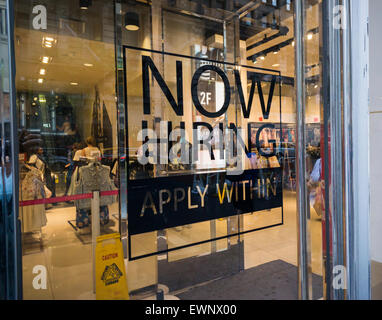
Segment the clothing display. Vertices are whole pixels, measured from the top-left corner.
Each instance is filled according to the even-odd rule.
[[[44,157],[40,155],[35,154],[30,157],[28,164],[33,165],[42,172],[43,176],[43,180],[46,186],[52,194],[53,197],[55,197],[55,190],[56,188],[54,179],[52,176],[52,172],[50,168],[49,167],[48,163],[44,158]]]
[[[76,226],[81,229],[89,226],[90,224],[90,220],[89,216],[91,215],[91,210],[89,209],[79,209],[77,210],[76,219]],[[109,211],[108,206],[101,206],[100,209],[100,224],[103,225],[107,225],[109,222]]]
[[[68,195],[86,194],[95,191],[109,191],[116,190],[113,182],[110,178],[110,168],[106,166],[102,165],[98,162],[91,162],[84,166],[78,166],[72,176],[72,180]],[[76,210],[76,224],[78,228],[83,228],[89,226],[89,216],[91,213],[91,199],[75,200]],[[117,200],[116,196],[105,196],[100,198],[100,221],[101,225],[106,225],[109,221],[109,215],[108,206],[116,202]]]
[[[74,194],[83,194],[90,193],[94,191],[109,191],[116,190],[115,186],[110,178],[110,168],[101,164],[97,162],[91,162],[89,165],[78,168],[78,174],[77,181],[74,188]],[[115,196],[106,196],[100,198],[100,205],[102,206],[109,205],[117,201]],[[91,207],[91,203],[90,199],[83,199],[81,200],[77,200],[76,203],[77,207],[81,209],[88,209]]]
[[[48,191],[43,181],[43,177],[42,172],[33,166],[25,165],[25,169],[27,170],[26,174],[21,184],[20,195],[20,201],[42,199],[46,198],[50,195],[46,193]],[[35,205],[20,207],[20,215],[22,223],[22,232],[32,232],[41,231],[41,227],[45,226],[47,222],[45,208],[45,204],[39,204]]]

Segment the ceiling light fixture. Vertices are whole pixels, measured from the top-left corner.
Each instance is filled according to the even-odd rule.
[[[89,63],[84,63],[84,66],[89,67],[93,67],[93,64]]]
[[[50,48],[54,45],[53,44],[57,42],[54,38],[50,37],[43,37],[42,42],[42,46],[45,47]]]
[[[126,30],[131,31],[135,31],[139,30],[140,26],[139,21],[139,16],[137,13],[133,12],[128,12],[125,14],[124,21]]]
[[[70,82],[70,85],[74,86],[78,86],[78,83],[76,82]]]
[[[312,40],[313,38],[313,32],[312,34],[311,32],[307,34],[307,38],[308,40]]]
[[[45,64],[48,64],[51,60],[51,58],[47,56],[43,56],[41,59],[41,62]]]
[[[39,78],[38,81],[39,84],[42,84],[44,80],[45,79]]]
[[[263,55],[259,57],[261,60],[265,60],[265,56]]]
[[[85,10],[89,9],[89,8],[92,4],[92,0],[81,0],[79,1],[80,9]]]
[[[46,69],[40,69],[40,73],[39,71],[40,75],[45,75],[46,73]]]
[[[279,64],[273,64],[272,67],[279,67],[281,65]]]

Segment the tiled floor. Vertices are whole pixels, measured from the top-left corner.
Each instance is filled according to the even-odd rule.
[[[72,227],[66,222],[75,218],[75,210],[73,206],[68,208],[54,208],[47,211],[48,223],[42,230],[42,249],[40,245],[39,234],[34,235],[35,239],[29,237],[24,240],[29,242],[24,245],[23,267],[24,299],[94,299],[92,276],[92,249],[89,235],[78,236]],[[284,225],[244,235],[245,269],[250,268],[280,259],[297,266],[297,237],[296,204],[295,192],[284,192]],[[130,291],[155,284],[157,277],[156,270],[157,256],[127,263],[128,285]],[[199,241],[209,237],[212,226],[209,221],[185,227],[169,230],[167,234],[169,247],[178,246],[191,241]],[[312,239],[311,238],[312,268],[314,273],[321,274],[321,221],[314,217],[311,221]],[[245,230],[268,223],[278,222],[280,218],[280,209],[244,216],[243,222]],[[133,242],[134,254],[143,254],[156,249],[156,236],[154,232],[136,237]],[[196,255],[209,254],[214,248],[208,243],[203,245],[173,252],[168,255],[169,262]],[[32,285],[35,275],[32,268],[37,265],[46,266],[48,278],[46,290],[35,290]],[[118,228],[118,208],[116,204],[110,207],[111,226],[103,232],[117,232]],[[216,221],[216,236],[224,235],[227,231],[227,220]],[[224,250],[227,246],[227,240],[220,240],[216,245],[216,250]]]

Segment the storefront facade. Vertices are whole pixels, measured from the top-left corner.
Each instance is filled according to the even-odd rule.
[[[143,1],[94,1],[7,0],[1,4],[2,77],[1,104],[1,175],[2,183],[0,296],[4,299],[96,299],[94,257],[97,236],[118,233],[122,242],[128,290],[131,299],[160,298],[188,300],[219,299],[378,299],[378,257],[370,221],[380,221],[370,210],[370,191],[369,134],[368,79],[369,75],[368,4],[360,1],[319,0],[195,1],[161,0]]]

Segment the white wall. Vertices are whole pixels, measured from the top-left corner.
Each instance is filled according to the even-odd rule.
[[[370,213],[371,257],[373,261],[382,262],[382,167],[382,145],[381,141],[382,133],[382,63],[381,59],[382,45],[381,33],[382,27],[382,0],[369,0],[369,35],[370,43],[369,66],[370,64],[369,103],[370,131],[370,187],[371,191],[370,198]]]

